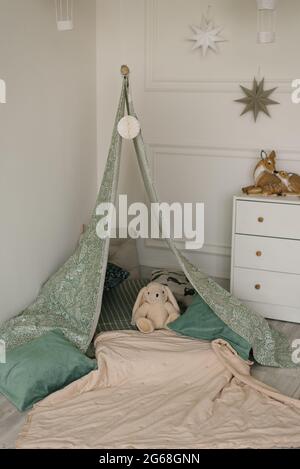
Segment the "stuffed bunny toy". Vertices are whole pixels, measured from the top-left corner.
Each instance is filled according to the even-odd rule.
[[[170,323],[174,321],[179,317],[180,313],[179,307],[175,298],[169,287],[158,283],[152,282],[142,289],[139,294],[133,309],[132,321],[132,325],[136,325],[140,332],[147,334],[151,333],[156,329],[164,329]]]

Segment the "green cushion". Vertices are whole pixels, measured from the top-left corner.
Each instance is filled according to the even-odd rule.
[[[62,388],[85,375],[96,368],[96,362],[88,358],[84,355],[64,337],[62,332],[55,330],[44,335],[26,344],[7,352],[6,360],[6,364],[0,364],[0,393],[4,394],[20,411],[26,410],[36,403],[50,394]]]
[[[247,360],[249,357],[251,346],[248,342],[229,328],[212,310],[198,294],[192,303],[181,317],[169,325],[170,329],[180,334],[195,338],[207,340],[223,339],[227,341],[243,359]]]

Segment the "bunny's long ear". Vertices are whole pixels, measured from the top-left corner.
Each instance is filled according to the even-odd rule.
[[[178,313],[180,312],[180,308],[179,308],[178,304],[174,295],[168,286],[163,287],[166,289],[168,296],[168,300],[174,307]]]
[[[144,299],[143,297],[146,290],[146,287],[145,287],[141,289],[139,293],[136,301],[133,308],[133,316],[134,316],[138,308],[144,303]]]

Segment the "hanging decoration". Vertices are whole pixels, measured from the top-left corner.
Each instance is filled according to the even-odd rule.
[[[123,138],[128,140],[132,140],[138,136],[140,132],[141,129],[139,121],[133,116],[125,116],[119,121],[118,126],[118,132]]]
[[[277,0],[257,0],[258,19],[257,20],[257,38],[258,42],[263,44],[275,42],[276,35],[275,30],[275,24],[276,6]]]
[[[218,48],[217,44],[227,40],[220,35],[224,27],[215,26],[214,20],[212,20],[209,16],[209,6],[208,10],[207,15],[203,14],[200,26],[191,26],[192,31],[195,32],[193,36],[189,38],[190,41],[194,41],[195,43],[191,50],[202,49],[202,53],[203,57],[205,57],[209,49],[213,50],[214,52],[218,52]]]
[[[257,81],[254,77],[252,89],[249,89],[241,85],[240,86],[246,97],[240,99],[234,100],[239,103],[245,104],[245,108],[241,114],[242,116],[248,112],[252,112],[254,116],[254,120],[256,121],[258,116],[261,112],[271,117],[268,109],[269,104],[270,105],[280,104],[278,102],[270,99],[270,95],[278,88],[274,88],[267,90],[264,89],[264,77],[261,81]]]
[[[57,29],[60,31],[66,31],[73,30],[74,26],[73,16],[74,10],[74,0],[55,0],[56,13]]]

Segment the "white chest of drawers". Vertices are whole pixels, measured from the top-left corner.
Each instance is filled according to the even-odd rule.
[[[232,253],[231,272],[231,292],[251,308],[267,318],[300,323],[300,198],[265,198],[256,198],[244,196],[234,197],[233,218]]]

